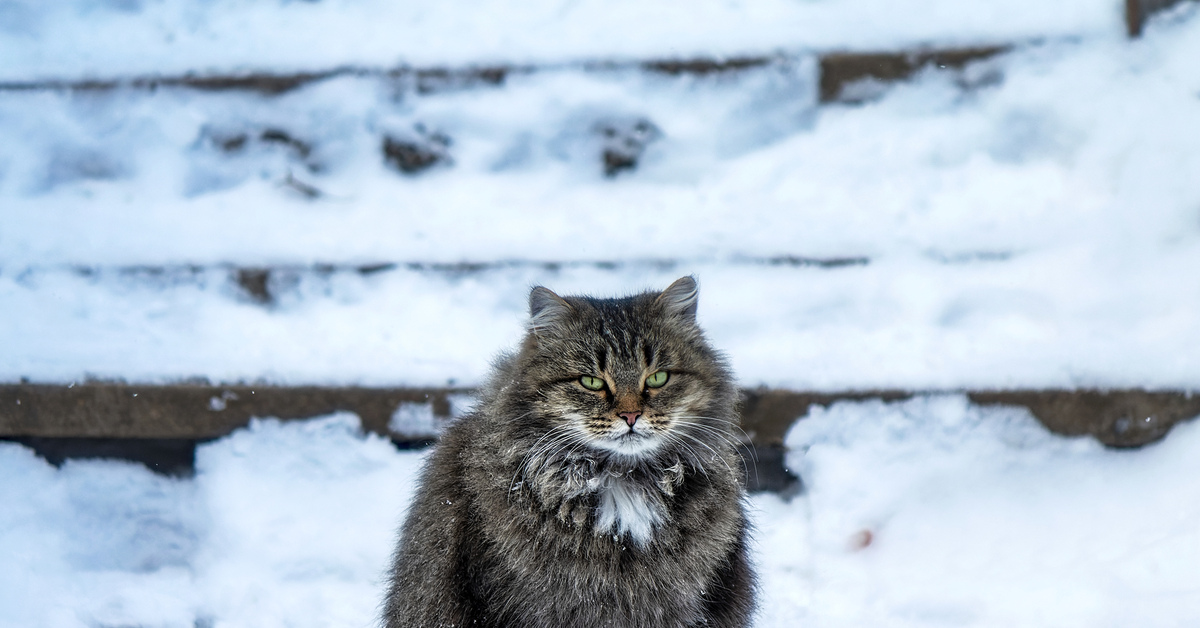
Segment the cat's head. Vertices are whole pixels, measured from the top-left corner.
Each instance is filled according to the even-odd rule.
[[[733,420],[731,378],[721,358],[706,342],[696,322],[698,287],[694,277],[681,278],[664,290],[615,299],[561,296],[543,287],[534,288],[530,296],[529,332],[520,355],[520,377],[530,398],[530,427],[543,435],[538,438],[549,446],[604,454],[608,457],[635,461],[669,453],[686,458],[703,458],[726,448]]]

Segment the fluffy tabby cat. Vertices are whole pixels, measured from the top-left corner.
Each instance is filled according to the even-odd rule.
[[[560,297],[542,286],[531,291],[529,330],[518,352],[500,357],[476,411],[449,426],[425,468],[394,558],[384,616],[387,628],[469,626],[534,628],[748,626],[754,610],[755,580],[747,554],[747,524],[740,481],[741,462],[733,446],[735,393],[727,367],[696,324],[697,284],[686,276],[664,290],[618,299]]]

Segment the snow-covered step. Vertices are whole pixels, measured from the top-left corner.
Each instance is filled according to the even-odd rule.
[[[861,0],[736,2],[701,0],[683,5],[665,0],[541,0],[516,6],[496,0],[474,3],[470,9],[431,0],[396,3],[385,0],[263,3],[245,1],[154,3],[77,0],[51,3],[17,0],[7,3],[0,38],[0,80],[200,73],[233,73],[260,70],[288,73],[343,66],[393,67],[397,65],[513,65],[593,59],[639,59],[743,56],[801,49],[896,50],[938,43],[945,45],[978,45],[1060,37],[1121,37],[1123,13],[1115,3],[1075,0],[1047,3],[1036,0],[983,0],[966,4],[953,0],[916,0],[901,5],[883,0]]]
[[[1000,80],[964,87],[955,75],[927,72],[862,106],[816,107],[815,63],[778,63],[728,75],[670,76],[633,71],[528,74],[497,89],[419,93],[381,89],[379,81],[344,76],[274,98],[174,90],[96,94],[22,93],[1,97],[0,244],[0,380],[68,383],[93,378],[162,383],[198,378],[221,383],[264,380],[283,385],[445,386],[478,384],[490,356],[519,337],[529,287],[540,282],[560,291],[609,295],[663,286],[683,274],[697,273],[703,283],[701,318],[747,387],[766,385],[798,390],[1084,388],[1196,389],[1199,357],[1179,347],[1200,346],[1200,231],[1194,221],[1200,159],[1192,140],[1200,130],[1197,17],[1183,9],[1135,42],[1095,40],[1020,49],[986,62]],[[447,149],[450,158],[413,174],[391,165],[388,138]],[[645,138],[635,167],[605,176],[606,141]],[[311,269],[243,277],[279,287],[270,305],[246,296],[230,269]],[[738,262],[795,258],[868,260],[832,268]],[[195,279],[122,272],[130,268],[196,269]],[[354,269],[384,262],[403,264],[372,275]],[[1129,125],[1128,111],[1158,111]]]
[[[726,352],[741,385],[818,391],[1090,388],[1200,389],[1200,356],[1179,347],[1200,345],[1200,293],[1180,291],[1200,265],[1200,251],[1185,247],[1142,259],[1112,258],[1108,250],[1082,254],[1073,249],[956,257],[892,254],[825,266],[805,263],[803,258],[728,258],[617,260],[599,263],[498,262],[457,265],[283,267],[278,270],[196,266],[166,271],[93,268],[0,268],[0,301],[6,304],[0,329],[0,380],[67,384],[92,379],[163,383],[200,379],[216,383],[263,382],[283,385],[390,386],[474,386],[481,382],[495,353],[517,344],[524,327],[529,287],[541,284],[566,294],[620,295],[664,286],[683,275],[694,274],[701,282],[700,319],[714,345]]]
[[[1085,248],[1121,251],[1128,235],[1158,255],[1151,232],[1178,232],[1190,210],[1195,155],[1188,142],[1195,104],[1194,18],[1136,42],[1085,42],[1019,50],[984,63],[983,83],[963,86],[958,75],[929,72],[862,107],[817,107],[816,62],[774,64],[728,76],[674,77],[637,71],[540,73],[507,80],[503,88],[422,94],[391,90],[377,80],[341,77],[274,98],[187,91],[7,94],[0,97],[0,199],[6,219],[0,233],[0,268],[61,265],[286,264],[523,259],[612,259],[611,242],[632,238],[639,257],[672,258],[737,255],[830,257],[1029,252]],[[1126,111],[1163,111],[1130,127]]]

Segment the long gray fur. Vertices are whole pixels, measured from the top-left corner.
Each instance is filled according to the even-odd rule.
[[[530,328],[518,352],[500,357],[477,409],[448,428],[426,466],[395,552],[384,613],[386,627],[729,627],[749,625],[753,614],[756,585],[748,554],[740,459],[734,448],[735,390],[725,362],[708,344],[695,321],[697,290],[695,279],[685,276],[665,290],[618,299],[563,298],[540,286],[530,294]],[[639,410],[642,433],[612,436],[625,428],[618,411]],[[590,391],[579,383],[583,375],[601,375],[608,382],[604,391]],[[667,385],[651,390],[643,382],[657,369],[670,373]]]

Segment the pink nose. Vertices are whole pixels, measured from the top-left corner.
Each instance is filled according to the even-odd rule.
[[[618,414],[624,418],[629,426],[633,427],[638,418],[642,415],[640,412],[622,412]]]

